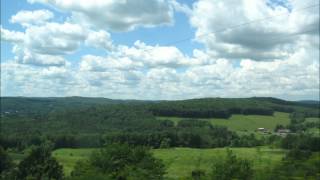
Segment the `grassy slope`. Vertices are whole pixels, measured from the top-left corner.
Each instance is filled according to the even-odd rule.
[[[316,136],[320,136],[320,129],[318,128],[310,128],[306,131],[313,134]],[[306,122],[316,122],[314,123],[320,122],[320,118],[306,118]]]
[[[239,131],[255,131],[257,128],[262,127],[266,128],[270,130],[273,130],[277,124],[279,124],[286,125],[290,123],[289,114],[287,113],[276,112],[273,116],[251,115],[232,115],[232,117],[228,119],[216,119],[212,118],[208,119],[199,119],[209,121],[214,125],[219,125],[228,127],[230,130]],[[162,120],[163,120],[167,119],[172,121],[176,124],[181,120],[186,118],[172,117],[157,117],[157,119]]]
[[[190,175],[192,170],[198,167],[205,170],[209,170],[215,160],[224,156],[226,152],[226,148],[206,149],[178,148],[172,148],[170,149],[159,149],[153,150],[155,156],[163,160],[167,168],[167,175],[166,175],[168,179],[175,179]],[[253,160],[255,168],[263,168],[280,161],[283,155],[284,151],[276,149],[262,148],[259,150],[256,148],[229,148],[232,150],[240,157],[247,158]],[[66,175],[69,175],[77,161],[80,160],[86,159],[94,149],[60,149],[53,152],[53,154],[64,167]]]
[[[87,159],[95,149],[93,148],[84,148],[78,149],[62,148],[64,149],[59,149],[54,151],[53,154],[54,157],[62,164],[64,169],[65,175],[70,175],[70,174],[73,169],[73,168],[77,162],[78,161]]]
[[[320,120],[320,118],[312,117],[310,118],[306,118],[306,122],[319,122]]]

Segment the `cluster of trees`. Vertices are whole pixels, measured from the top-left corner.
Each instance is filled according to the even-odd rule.
[[[165,167],[161,160],[154,158],[150,151],[146,147],[138,146],[131,146],[127,144],[123,144],[115,143],[116,144],[111,144],[93,153],[88,160],[78,162],[71,175],[71,179],[96,179],[96,177],[103,179],[134,180],[147,180],[151,179],[158,180],[162,180],[165,173]]]
[[[51,152],[52,148],[50,144],[43,144],[39,146],[32,147],[28,154],[18,165],[14,164],[12,160],[6,151],[0,146],[0,160],[1,158],[0,177],[2,179],[6,179],[33,180],[52,179],[56,180],[60,180],[64,178],[63,172],[63,168],[56,159],[52,157]]]
[[[253,176],[253,169],[252,162],[246,159],[241,159],[239,158],[229,150],[227,150],[227,155],[225,159],[226,160],[218,161],[213,165],[212,180],[226,180],[235,179],[248,180],[252,178]]]
[[[227,149],[226,150],[226,155],[225,157],[221,157],[218,159],[212,159],[212,165],[209,172],[199,168],[194,169],[189,176],[190,178],[188,179],[197,180],[228,180],[232,179],[247,180],[255,179],[254,175],[255,172],[253,168],[253,164],[250,160],[242,158],[237,157],[231,150]]]
[[[233,114],[256,115],[273,115],[274,110],[269,108],[263,107],[256,107],[246,106],[240,107],[234,106],[228,107],[219,107],[211,106],[207,104],[196,104],[181,102],[174,102],[170,103],[162,103],[154,104],[150,109],[152,113],[156,116],[178,117],[193,118],[221,118],[228,119]]]
[[[286,154],[282,161],[275,165],[274,166],[259,170],[255,172],[257,179],[266,180],[270,180],[277,179],[281,180],[294,179],[319,179],[320,177],[319,168],[320,170],[319,155],[320,154],[312,154],[310,151],[306,150],[302,150],[294,148],[295,149],[290,149]]]
[[[172,116],[194,118],[223,118],[228,119],[232,114],[257,115],[273,115],[274,111],[286,112],[291,113],[296,111],[303,112],[306,116],[311,117],[320,117],[319,108],[319,103],[309,104],[310,103],[293,102],[272,98],[242,98],[244,99],[236,98],[229,99],[217,98],[205,98],[203,99],[197,99],[178,101],[167,101],[151,104],[149,109],[157,116]]]
[[[310,128],[320,128],[320,122],[306,122],[306,118],[309,117],[309,114],[304,112],[294,112],[290,114],[290,125],[289,123],[288,127],[291,131],[296,133],[301,132],[303,132]]]
[[[272,166],[268,166],[263,168],[254,168],[253,162],[247,159],[240,158],[236,156],[233,152],[227,149],[227,153],[226,157],[222,157],[218,159],[213,160],[213,164],[210,171],[206,171],[202,169],[197,168],[193,170],[189,177],[194,180],[228,180],[232,179],[247,180],[252,180],[256,179],[263,180],[272,180],[277,179],[281,180],[294,179],[319,179],[320,177],[319,168],[320,170],[319,156],[318,152],[314,153],[308,150],[304,150],[293,148],[288,151],[282,160],[278,163]]]
[[[320,137],[318,136],[313,136],[309,134],[297,133],[299,134],[290,134],[283,138],[281,142],[281,147],[285,149],[296,149],[314,151],[320,151]]]

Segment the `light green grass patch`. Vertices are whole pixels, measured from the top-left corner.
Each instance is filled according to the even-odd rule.
[[[163,160],[167,168],[167,173],[166,177],[169,179],[179,179],[191,175],[192,170],[196,169],[200,169],[204,170],[209,173],[214,162],[220,160],[225,157],[226,153],[226,148],[204,149],[180,148],[173,148],[169,149],[158,149],[154,150],[154,155],[158,158]],[[283,150],[276,149],[262,148],[230,148],[237,156],[241,158],[245,158],[251,160],[255,169],[259,169],[267,167],[270,167],[276,163],[281,161],[284,154]]]
[[[305,119],[307,123],[308,122],[320,122],[320,118],[312,117],[311,118],[307,118]]]
[[[156,158],[162,159],[167,169],[166,178],[171,179],[178,179],[184,177],[189,176],[193,169],[198,168],[205,170],[209,172],[213,162],[221,160],[225,156],[226,152],[226,148],[203,149],[187,148],[172,148],[168,149],[156,149],[152,150]],[[284,154],[283,150],[276,149],[264,148],[230,148],[238,157],[245,158],[252,160],[254,164],[255,169],[264,168],[262,167],[271,166],[280,161]],[[63,165],[65,174],[67,176],[69,176],[74,167],[79,160],[86,160],[95,149],[59,149],[53,152],[53,156]]]
[[[60,149],[56,150],[52,153],[55,158],[63,165],[65,175],[68,176],[69,176],[77,162],[80,160],[83,160],[88,159],[88,158],[95,149],[93,148],[82,148],[76,149],[66,148],[62,148],[64,149]]]
[[[244,132],[248,131],[253,132],[258,128],[266,128],[270,130],[271,131],[273,131],[277,124],[286,125],[290,124],[289,113],[275,112],[273,116],[253,115],[233,115],[228,119],[218,119],[214,118],[202,119],[198,119],[200,120],[209,121],[211,124],[216,125],[225,126],[229,128],[231,130],[240,132]],[[173,121],[176,124],[180,121],[187,118],[171,117],[157,117],[157,119],[161,120],[165,120],[165,119]]]

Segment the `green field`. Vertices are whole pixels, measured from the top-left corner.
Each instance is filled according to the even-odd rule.
[[[306,122],[320,122],[320,118],[312,117],[310,118],[306,118]]]
[[[200,120],[209,121],[211,124],[216,125],[225,126],[234,131],[243,132],[250,131],[254,131],[258,128],[266,128],[270,130],[271,131],[275,128],[277,124],[286,125],[290,124],[289,113],[275,112],[273,116],[251,115],[233,115],[228,119],[218,119],[214,118],[204,119],[198,119]],[[169,120],[173,121],[176,125],[180,120],[186,119],[187,118],[173,117],[157,117],[157,119],[162,120]]]
[[[78,149],[62,148],[64,149],[59,149],[54,151],[53,154],[54,157],[63,165],[64,171],[66,175],[70,175],[70,174],[73,169],[73,168],[77,162],[78,161],[87,159],[95,149],[93,148],[84,148]]]
[[[226,148],[204,149],[182,148],[171,148],[169,149],[158,149],[152,150],[156,158],[162,159],[165,164],[167,168],[167,179],[176,179],[190,175],[191,171],[196,168],[199,168],[204,170],[209,171],[211,166],[213,162],[217,161],[226,154]],[[229,148],[234,152],[240,157],[249,159],[253,161],[254,167],[258,169],[261,168],[268,167],[273,164],[280,161],[284,154],[283,150],[276,149],[264,148]],[[53,152],[54,157],[64,166],[65,175],[69,175],[78,160],[83,160],[87,158],[91,154],[94,149],[60,149]]]

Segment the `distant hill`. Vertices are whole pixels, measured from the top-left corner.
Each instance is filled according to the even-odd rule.
[[[218,114],[222,110],[234,111],[236,113],[242,109],[248,109],[248,111],[265,110],[272,110],[286,112],[291,112],[298,109],[310,109],[313,111],[319,108],[319,101],[290,101],[269,97],[236,98],[206,98],[169,101],[153,101],[131,100],[116,100],[105,98],[82,97],[74,96],[72,97],[0,97],[1,101],[1,114],[46,114],[53,111],[58,111],[68,109],[73,109],[86,108],[99,105],[131,104],[148,106],[154,112],[159,113],[170,110],[177,111],[188,111],[188,113],[192,113],[192,111],[207,110],[216,109]],[[265,114],[270,112],[261,112]],[[250,114],[254,112],[246,112]],[[245,111],[240,113],[246,113]]]
[[[138,101],[132,100],[114,100],[106,98],[101,98],[83,97],[73,96],[71,97],[1,97],[1,114],[6,113],[17,113],[21,114],[30,113],[48,113],[52,111],[56,111],[66,109],[71,109],[84,108],[99,105],[107,105],[123,103],[139,103]]]
[[[313,104],[319,105],[320,103],[320,101],[308,100],[300,100],[302,101],[297,101],[297,103],[304,104],[315,105]]]

